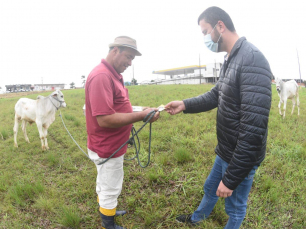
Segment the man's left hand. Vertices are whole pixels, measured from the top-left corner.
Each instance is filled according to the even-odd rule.
[[[233,191],[233,190],[228,189],[223,183],[222,180],[219,184],[216,194],[218,197],[222,197],[226,198],[231,196]]]

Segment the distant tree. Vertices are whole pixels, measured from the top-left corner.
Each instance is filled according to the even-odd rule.
[[[130,86],[131,84],[131,82],[124,82],[125,87],[126,86]]]
[[[138,85],[137,81],[134,77],[131,81],[131,85]]]
[[[70,82],[70,87],[71,89],[75,88],[75,83],[73,81],[71,84]]]
[[[153,80],[149,81],[152,82],[156,82]]]
[[[84,75],[81,76],[83,88],[85,87],[86,80]]]

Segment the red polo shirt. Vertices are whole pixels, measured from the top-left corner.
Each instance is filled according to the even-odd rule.
[[[117,73],[111,65],[103,59],[99,65],[95,67],[89,75],[86,81],[85,92],[86,116],[86,124],[88,137],[87,141],[87,145],[89,149],[97,153],[102,158],[107,158],[113,153],[124,143],[128,140],[132,126],[132,124],[118,128],[103,128],[99,126],[96,117],[100,115],[110,115],[116,113],[132,113],[133,111],[128,95],[128,90],[124,86],[122,75]],[[127,145],[114,155],[114,157],[118,157],[126,153]]]

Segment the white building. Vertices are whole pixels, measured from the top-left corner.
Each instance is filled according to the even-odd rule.
[[[34,89],[32,90],[36,91],[51,90],[60,90],[64,89],[65,85],[66,84],[34,84]]]
[[[200,65],[195,65],[175,68],[163,70],[155,71],[153,71],[153,75],[154,74],[162,75],[162,78],[155,79],[154,82],[143,82],[140,84],[190,84],[215,83],[218,81],[219,77],[220,70],[222,65],[222,63],[213,63],[205,65],[198,66]]]
[[[18,92],[31,91],[32,89],[31,84],[16,84],[12,85],[5,85],[7,93],[8,92]]]

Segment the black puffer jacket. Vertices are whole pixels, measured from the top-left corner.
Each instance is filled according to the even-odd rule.
[[[208,92],[200,96],[184,100],[186,109],[183,113],[195,113],[207,111],[212,109],[218,107],[217,116],[217,134],[218,144],[215,149],[216,154],[226,161],[229,165],[222,180],[225,186],[232,190],[236,188],[248,174],[255,165],[259,165],[263,160],[265,156],[268,128],[268,121],[271,102],[271,83],[272,75],[268,61],[257,48],[242,37],[235,44],[227,61],[225,61],[220,72],[220,77],[218,83]]]

